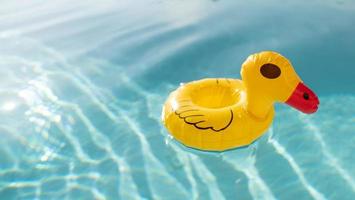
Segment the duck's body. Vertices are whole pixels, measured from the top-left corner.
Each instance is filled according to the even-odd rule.
[[[175,139],[190,147],[203,150],[218,151],[244,146],[251,143],[261,136],[271,123],[274,115],[274,110],[270,109],[269,113],[263,118],[259,118],[253,115],[246,110],[246,92],[242,81],[237,79],[226,79],[222,78],[218,79],[210,78],[212,79],[204,79],[188,83],[181,86],[175,91],[171,93],[163,110],[163,118],[166,126]]]
[[[221,151],[229,149],[248,145],[260,137],[271,124],[274,114],[274,110],[273,106],[274,102],[284,102],[306,113],[312,113],[316,111],[319,102],[317,96],[308,88],[303,84],[301,80],[294,71],[292,66],[289,61],[278,53],[267,51],[252,55],[244,62],[241,71],[242,80],[221,78],[219,79],[212,78],[199,80],[184,84],[170,94],[163,108],[162,117],[163,122],[173,137],[188,147],[204,150],[215,151]]]

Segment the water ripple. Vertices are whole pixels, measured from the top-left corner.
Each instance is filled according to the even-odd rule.
[[[271,128],[269,132],[270,133],[268,141],[271,145],[275,148],[276,152],[286,159],[292,168],[299,178],[303,185],[309,192],[313,198],[318,200],[322,200],[326,199],[323,194],[318,191],[309,183],[304,174],[301,168],[294,159],[291,154],[289,154],[285,148],[276,140],[272,137],[273,133],[273,131]]]
[[[193,80],[202,76],[235,75],[239,69],[235,64],[241,62],[245,55],[260,49],[273,48],[294,56],[296,61],[304,60],[308,63],[312,61],[299,57],[289,49],[296,49],[302,44],[324,41],[334,29],[339,37],[347,36],[345,27],[350,27],[349,17],[352,13],[352,4],[348,2],[339,3],[329,2],[322,4],[310,2],[312,9],[298,2],[263,5],[255,1],[244,3],[205,1],[141,1],[137,3],[107,0],[103,2],[73,2],[67,1],[41,2],[2,2],[0,9],[0,115],[0,133],[3,137],[0,143],[0,199],[179,199],[232,199],[236,197],[244,199],[296,199],[291,195],[303,190],[312,199],[353,199],[355,191],[353,156],[354,138],[352,134],[354,118],[351,108],[355,102],[352,95],[321,97],[322,106],[326,111],[317,113],[314,118],[289,112],[285,109],[278,109],[280,125],[276,124],[266,137],[249,147],[221,153],[201,153],[183,146],[170,138],[160,119],[161,107],[167,95],[179,84],[177,80]],[[339,150],[329,129],[337,126],[339,133],[351,133],[338,138],[343,145]],[[283,161],[287,166],[276,177],[265,171],[280,170],[274,167]],[[329,19],[329,13],[335,13],[332,20],[324,20],[325,16],[313,10],[323,9]],[[289,15],[287,20],[274,20],[289,12],[298,16]],[[335,59],[339,67],[345,65],[344,59]],[[353,54],[351,50],[342,54],[348,59]],[[298,15],[297,10],[303,10],[307,15]],[[325,159],[318,162],[309,162],[320,157]],[[324,72],[319,79],[328,80]],[[222,67],[211,69],[212,64]],[[287,6],[298,9],[287,10]],[[308,21],[311,12],[314,17]],[[346,44],[353,44],[348,38]],[[339,39],[337,45],[344,44]],[[316,170],[317,174],[308,175]],[[315,66],[324,66],[316,62]]]
[[[322,134],[318,127],[310,119],[302,117],[299,118],[304,121],[304,123],[306,126],[312,133],[321,147],[321,150],[323,154],[328,160],[330,166],[337,171],[342,178],[349,184],[355,194],[355,182],[353,178],[341,165],[337,158],[329,149],[323,138]]]

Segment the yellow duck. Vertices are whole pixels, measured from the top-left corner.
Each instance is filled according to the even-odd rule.
[[[177,89],[171,93],[163,107],[162,116],[163,123],[174,138],[186,146],[202,150],[215,151],[222,151],[234,148],[248,145],[260,137],[270,125],[274,116],[274,111],[273,104],[276,102],[284,102],[305,113],[314,113],[318,108],[319,101],[317,96],[308,87],[304,85],[288,60],[280,54],[270,51],[263,51],[249,56],[243,64],[241,70],[241,76],[243,81],[237,79],[217,78],[209,78],[195,81],[182,85]]]

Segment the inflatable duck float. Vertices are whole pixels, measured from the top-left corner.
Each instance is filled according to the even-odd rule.
[[[290,62],[285,57],[275,52],[269,51],[265,51],[250,55],[242,65],[241,72],[242,80],[225,78],[209,78],[195,81],[183,84],[177,89],[171,93],[163,107],[162,116],[163,123],[174,138],[186,146],[201,150],[216,151],[222,151],[234,148],[245,146],[250,144],[260,137],[267,129],[270,125],[274,116],[274,109],[273,104],[276,102],[283,102],[307,114],[317,112],[319,101],[315,93],[306,86],[295,72]]]

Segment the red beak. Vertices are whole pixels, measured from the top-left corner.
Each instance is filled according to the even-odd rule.
[[[319,102],[317,95],[310,89],[307,86],[300,82],[297,86],[296,88],[288,99],[285,103],[305,113],[310,114],[316,112],[318,108]]]

